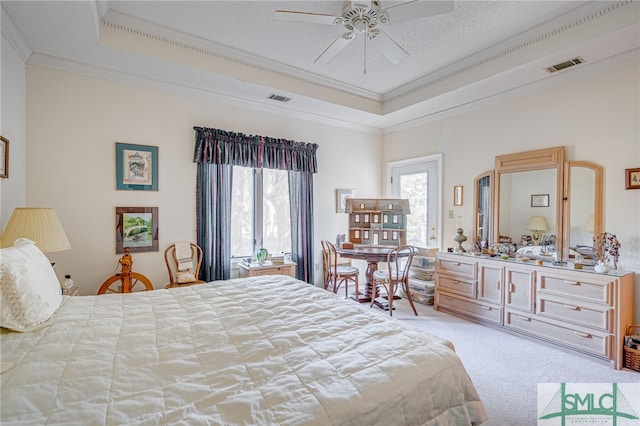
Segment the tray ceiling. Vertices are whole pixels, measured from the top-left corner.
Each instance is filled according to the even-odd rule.
[[[343,1],[50,1],[2,1],[2,30],[30,63],[64,69],[129,82],[185,92],[192,95],[216,98],[260,108],[379,130],[383,130],[526,87],[549,83],[615,63],[637,58],[640,43],[639,2],[525,1],[454,1],[453,12],[384,25],[379,26],[409,54],[394,65],[359,35],[327,64],[313,62],[345,29],[340,26],[278,20],[274,11],[281,9],[333,15],[341,15]],[[585,63],[551,74],[544,68],[577,57],[583,58]],[[381,0],[383,9],[403,2]],[[285,103],[270,99],[270,94],[290,99]]]

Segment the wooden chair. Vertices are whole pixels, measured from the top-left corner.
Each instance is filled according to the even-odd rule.
[[[205,281],[199,280],[199,273],[202,261],[203,253],[201,248],[196,244],[188,242],[177,242],[165,248],[164,256],[167,267],[169,273],[170,283],[166,285],[166,288],[171,288],[205,283]]]
[[[415,315],[418,315],[412,299],[408,281],[409,271],[416,249],[409,245],[403,245],[392,248],[387,257],[387,270],[376,270],[373,274],[373,280],[371,306],[374,304],[378,285],[384,286],[386,290],[390,316],[392,316],[394,295],[398,287],[402,286],[405,293]]]
[[[358,287],[359,272],[358,268],[351,266],[350,261],[343,260],[339,261],[339,257],[333,244],[326,240],[321,240],[324,265],[324,286],[325,290],[331,289],[334,293],[338,292],[340,286],[345,283],[345,297],[348,297],[348,282],[353,280],[355,287],[355,294],[357,295],[359,290]]]

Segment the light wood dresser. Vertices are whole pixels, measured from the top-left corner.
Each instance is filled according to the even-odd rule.
[[[623,340],[627,327],[634,322],[634,286],[635,272],[616,271],[605,274],[595,273],[592,268],[577,270],[545,262],[543,266],[511,259],[507,260],[463,254],[439,253],[436,257],[435,309],[449,312],[473,320],[498,326],[523,335],[547,341],[610,362],[611,367],[619,369],[623,366]]]

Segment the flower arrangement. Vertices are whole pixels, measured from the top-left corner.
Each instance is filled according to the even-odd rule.
[[[615,234],[605,232],[594,238],[595,256],[597,261],[610,266],[614,269],[617,269],[617,265],[619,254],[620,243]]]

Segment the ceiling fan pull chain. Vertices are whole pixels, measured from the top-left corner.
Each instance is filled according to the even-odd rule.
[[[366,47],[366,43],[368,36],[368,32],[365,28],[364,39],[364,50],[363,69],[363,74],[366,74],[366,55],[367,51]]]

